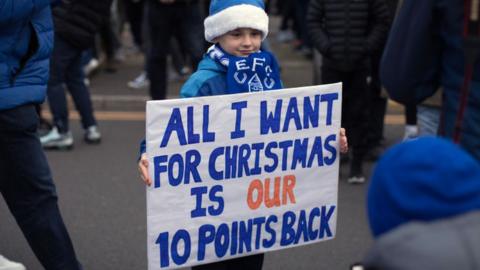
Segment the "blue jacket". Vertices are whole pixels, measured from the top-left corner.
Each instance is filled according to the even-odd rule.
[[[0,111],[13,108],[30,103],[40,103],[44,101],[49,74],[49,58],[53,45],[53,27],[50,8],[50,0],[4,0],[0,2]]]
[[[182,87],[179,95],[183,98],[190,97],[206,96],[219,95],[226,94],[227,87],[226,76],[227,72],[227,68],[216,62],[207,55],[206,54],[199,64],[197,70]]]
[[[435,93],[441,85],[443,89],[443,101],[442,108],[443,120],[440,132],[447,137],[454,137],[455,123],[460,101],[460,96],[465,74],[465,65],[462,33],[463,29],[464,7],[462,0],[405,0],[391,30],[381,64],[381,79],[392,99],[405,104],[417,104]],[[468,102],[463,121],[461,145],[480,160],[480,62],[478,58],[474,68]]]

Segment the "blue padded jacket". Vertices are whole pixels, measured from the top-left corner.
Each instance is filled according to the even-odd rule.
[[[4,0],[0,2],[0,111],[14,108],[25,104],[34,103],[41,103],[45,98],[46,89],[49,76],[49,57],[51,53],[53,45],[53,27],[50,8],[50,0]]]
[[[459,108],[460,96],[465,74],[465,64],[462,31],[463,31],[464,9],[464,1],[458,0],[404,0],[403,4],[391,30],[382,61],[380,74],[382,82],[393,99],[404,104],[417,104],[433,94],[441,86],[443,90],[443,102],[442,109],[443,119],[440,132],[450,138],[454,135],[456,118]],[[463,122],[460,144],[480,161],[480,59],[478,59],[473,67],[473,75]]]

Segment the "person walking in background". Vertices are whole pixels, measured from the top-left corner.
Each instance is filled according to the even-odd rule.
[[[370,72],[371,55],[381,49],[382,44],[386,38],[389,25],[389,16],[385,0],[360,0],[356,1],[344,0],[311,0],[307,16],[307,25],[313,46],[322,54],[323,60],[321,74],[323,84],[343,82],[342,124],[349,132],[350,141],[352,146],[352,157],[348,179],[348,183],[362,183],[366,180],[362,168],[365,155],[368,149],[367,141],[370,94],[367,85],[367,77]]]
[[[480,56],[479,13],[480,5],[479,1],[424,0],[426,1],[404,0],[390,33],[381,66],[381,79],[392,99],[406,105],[416,105],[433,95],[442,88],[442,104],[439,134],[453,140],[461,145],[476,158],[480,160]]]
[[[170,39],[175,35],[178,39],[180,44],[185,44],[192,64],[192,70],[196,70],[199,61],[201,60],[204,48],[201,35],[202,31],[202,19],[199,0],[147,0],[147,21],[148,33],[151,43],[147,56],[147,75],[150,81],[150,95],[153,100],[161,100],[166,98],[168,77],[167,72],[167,57],[169,50]]]
[[[381,46],[381,49],[373,53],[371,57],[371,71],[369,83],[370,93],[370,115],[369,120],[368,143],[368,149],[367,160],[376,161],[381,156],[384,150],[384,125],[387,106],[387,94],[382,89],[383,87],[380,80],[380,64],[386,42],[386,39],[384,39]],[[396,14],[400,0],[385,0],[388,8],[389,20],[389,31]]]
[[[476,270],[480,265],[480,163],[464,150],[446,139],[431,137],[424,137],[402,143],[388,150],[378,163],[375,170],[369,187],[367,199],[369,224],[376,241],[364,261],[364,269],[393,269],[416,270],[432,269],[445,270]]]
[[[70,149],[73,145],[73,136],[70,130],[69,124],[67,103],[64,85],[65,83],[80,114],[83,127],[85,131],[84,140],[88,143],[100,143],[101,135],[94,115],[89,90],[85,84],[85,76],[82,65],[82,55],[84,51],[94,45],[94,39],[98,28],[109,16],[111,0],[76,0],[68,2],[64,1],[59,5],[53,8],[53,13],[55,28],[55,42],[50,67],[50,77],[47,92],[50,109],[53,116],[54,128],[47,134],[40,138],[43,147],[48,148]]]
[[[56,189],[52,179],[48,164],[37,135],[38,121],[39,120],[35,105],[44,102],[49,70],[49,59],[53,45],[53,30],[50,6],[50,1],[31,1],[3,0],[0,6],[0,167],[0,192],[34,253],[45,269],[65,269],[78,270],[82,268],[76,257],[72,243],[58,208]],[[6,264],[5,260],[0,256],[1,263]],[[10,264],[9,267],[19,266]]]
[[[134,44],[139,52],[143,50],[144,42],[143,29],[145,0],[123,0],[125,8],[125,12],[126,18],[130,26],[130,31],[132,35]]]
[[[308,33],[306,22],[306,17],[308,10],[310,0],[296,0],[294,9],[296,20],[298,24],[298,42],[294,49],[300,52],[308,59],[312,59],[313,55],[311,42]]]
[[[277,8],[279,11],[281,19],[279,30],[277,34],[277,41],[283,43],[289,42],[295,39],[294,28],[298,27],[298,23],[296,22],[295,1],[293,0],[284,0],[282,1],[277,1]]]

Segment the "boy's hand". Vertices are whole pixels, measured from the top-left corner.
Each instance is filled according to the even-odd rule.
[[[347,153],[348,151],[348,143],[346,134],[346,130],[343,128],[341,128],[340,131],[340,152],[343,153]]]
[[[142,154],[140,159],[138,163],[138,169],[142,180],[147,186],[151,186],[152,182],[152,181],[149,176],[148,171],[148,164],[149,166],[148,159],[146,153]]]

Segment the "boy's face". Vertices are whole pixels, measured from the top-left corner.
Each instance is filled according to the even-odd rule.
[[[217,37],[215,41],[219,43],[222,48],[228,53],[235,56],[240,57],[246,57],[252,53],[257,52],[260,48],[262,40],[262,32],[254,29],[248,28],[238,28],[227,33],[219,37]]]

